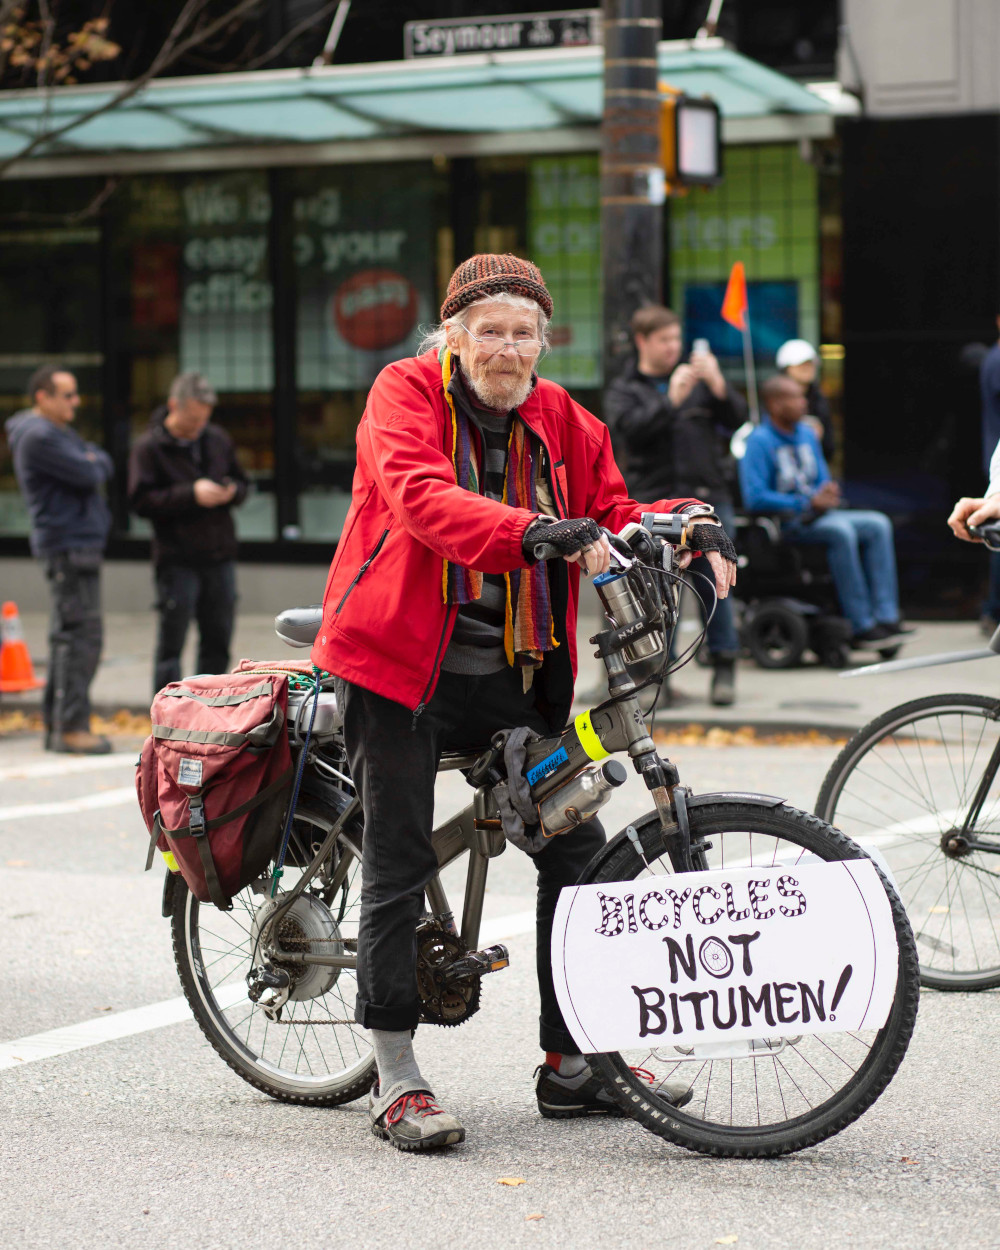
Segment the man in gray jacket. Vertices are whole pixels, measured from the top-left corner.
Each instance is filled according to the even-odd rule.
[[[32,551],[44,568],[52,596],[48,677],[44,697],[45,749],[74,754],[104,754],[111,750],[108,739],[91,733],[89,689],[100,658],[103,636],[100,600],[100,566],[110,525],[110,512],[100,489],[112,475],[113,465],[108,453],[83,439],[69,428],[80,402],[75,376],[59,366],[45,365],[32,374],[28,387],[33,406],[10,417],[5,427],[16,475],[30,515]]]

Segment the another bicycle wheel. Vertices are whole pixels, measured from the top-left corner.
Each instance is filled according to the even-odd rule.
[[[863,727],[845,746],[827,773],[817,803],[818,815],[885,858],[915,932],[923,984],[941,990],[978,990],[1000,986],[1000,782],[993,780],[979,806],[977,797],[985,772],[1000,741],[1000,701],[974,694],[945,694],[901,704]],[[971,829],[963,828],[975,801],[980,808]]]
[[[649,1130],[688,1149],[719,1156],[744,1157],[775,1156],[811,1146],[845,1128],[868,1109],[886,1087],[902,1061],[914,1026],[919,994],[916,953],[903,908],[887,884],[899,949],[897,988],[889,1018],[880,1030],[754,1039],[742,1057],[714,1058],[709,1048],[664,1045],[589,1057],[620,1107]],[[692,839],[707,839],[713,846],[701,868],[794,866],[809,861],[860,858],[864,855],[851,841],[812,816],[784,805],[770,808],[745,801],[723,800],[690,809]],[[627,838],[620,834],[591,866],[585,882],[633,881],[649,874]],[[660,1093],[667,1081],[687,1083],[693,1098],[681,1109]],[[658,827],[658,816],[651,814],[635,824],[640,836]],[[650,864],[656,874],[677,870],[665,857]]]
[[[342,832],[326,865],[279,923],[277,936],[268,929],[267,916],[301,876],[301,869],[286,866],[281,890],[273,901],[263,880],[238,894],[229,913],[201,903],[177,880],[171,924],[175,958],[186,998],[202,1030],[220,1056],[249,1084],[284,1102],[330,1106],[354,1100],[369,1091],[374,1078],[374,1055],[365,1031],[353,1020],[356,980],[354,967],[328,967],[281,960],[281,952],[305,951],[356,958],[357,928],[361,882],[359,823]],[[292,974],[292,990],[287,1004],[271,1014],[248,997],[245,978],[251,967],[261,962],[263,944],[270,943],[269,961]],[[328,816],[300,808],[293,824],[290,860],[303,866],[318,849],[334,824]]]

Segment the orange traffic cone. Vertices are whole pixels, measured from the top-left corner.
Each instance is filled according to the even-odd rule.
[[[6,601],[0,608],[0,693],[13,693],[30,691],[45,685],[35,675],[16,604],[12,601]]]

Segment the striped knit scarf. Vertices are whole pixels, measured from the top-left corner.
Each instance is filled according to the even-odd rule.
[[[544,562],[538,562],[526,569],[516,569],[504,575],[507,589],[505,633],[505,652],[510,666],[535,667],[541,665],[543,653],[560,645],[555,638],[548,575]],[[444,393],[450,416],[446,429],[445,450],[452,460],[458,486],[476,493],[481,492],[479,452],[469,418],[455,402],[449,388],[453,373],[451,352],[444,348],[441,358]],[[545,510],[539,507],[535,469],[538,451],[537,440],[515,414],[509,440],[503,502],[537,513]],[[445,560],[442,583],[445,603],[462,605],[481,598],[483,574]]]

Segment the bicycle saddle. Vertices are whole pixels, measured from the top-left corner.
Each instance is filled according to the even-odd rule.
[[[303,607],[288,608],[275,617],[275,632],[280,639],[292,647],[304,648],[312,645],[322,623],[322,605],[311,605]]]

